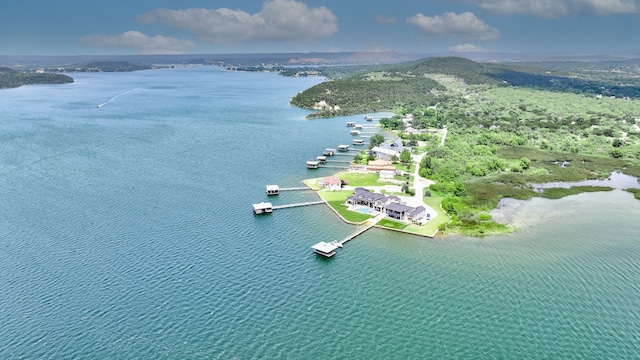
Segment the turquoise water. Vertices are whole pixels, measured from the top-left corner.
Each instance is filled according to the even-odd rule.
[[[621,190],[573,196],[557,201],[538,199],[511,207],[509,219],[521,229],[516,235],[478,239],[449,236],[427,239],[374,229],[347,243],[332,260],[313,255],[310,245],[341,238],[355,230],[340,221],[324,206],[277,210],[271,215],[253,216],[250,204],[270,200],[276,205],[317,199],[312,192],[287,192],[267,199],[264,185],[298,186],[301,179],[332,174],[330,169],[306,170],[305,161],[352,138],[344,121],[361,121],[361,116],[324,120],[304,121],[306,111],[288,106],[289,97],[319,81],[313,78],[286,78],[271,74],[222,72],[210,67],[113,74],[77,74],[73,85],[32,86],[0,92],[0,358],[94,359],[109,358],[225,359],[274,358],[640,358],[640,243],[638,239],[640,202]]]

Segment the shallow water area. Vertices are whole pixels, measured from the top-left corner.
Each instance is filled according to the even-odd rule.
[[[633,176],[627,175],[620,172],[616,171],[611,173],[608,178],[601,180],[588,180],[566,183],[568,182],[554,182],[539,184],[533,184],[533,188],[537,191],[548,188],[569,188],[575,186],[602,186],[620,190],[629,189],[640,189],[640,180]]]

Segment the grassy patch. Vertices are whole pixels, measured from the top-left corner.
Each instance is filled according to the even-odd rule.
[[[319,185],[318,184],[318,180],[319,182],[320,178],[312,178],[314,179],[309,179],[303,180],[303,183],[311,188],[315,190],[320,190],[323,188]]]
[[[410,224],[403,230],[428,236],[432,236],[438,231],[438,227],[442,224],[446,224],[450,222],[451,218],[441,209],[441,204],[443,196],[432,196],[423,198],[424,203],[433,209],[437,213],[437,217],[432,214],[431,219],[423,225]]]
[[[393,163],[392,165],[398,170],[402,171],[406,173],[411,173],[414,168],[413,165],[408,166],[407,164],[399,163]]]
[[[341,179],[347,181],[349,186],[379,186],[383,184],[378,181],[379,177],[379,173],[370,173],[348,172],[341,172],[335,176]]]
[[[407,224],[387,219],[381,219],[376,225],[388,228],[400,230],[407,228]]]
[[[548,188],[543,190],[541,197],[549,199],[559,199],[568,196],[588,192],[612,191],[613,188],[601,186],[575,186],[568,188]]]
[[[507,178],[513,174],[505,174],[505,176],[496,180],[488,178],[481,179],[464,184],[466,188],[469,196],[464,199],[464,202],[471,207],[482,210],[489,210],[496,207],[500,199],[507,197],[523,200],[529,199],[537,195],[529,186],[516,180],[521,180],[522,178],[518,177],[511,179]]]
[[[476,219],[470,220],[461,220],[460,225],[451,228],[451,230],[464,235],[469,236],[481,237],[491,235],[495,235],[509,233],[513,232],[515,228],[504,224],[498,223],[492,220],[487,221],[483,221]]]

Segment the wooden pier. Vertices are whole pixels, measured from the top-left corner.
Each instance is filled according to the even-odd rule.
[[[278,190],[283,191],[293,191],[310,190],[314,190],[308,187],[304,186],[305,187],[295,187],[281,188]]]
[[[325,168],[342,169],[348,169],[351,167],[347,166],[340,166],[326,165],[322,165],[321,168]]]
[[[344,160],[329,160],[328,159],[327,164],[334,163],[345,163],[350,164],[351,162],[352,161]]]
[[[272,208],[273,210],[289,208],[306,206],[323,204],[325,203],[322,199],[317,201],[304,202],[298,203],[281,205],[273,206]]]
[[[370,221],[365,227],[359,230],[345,238],[341,240],[336,242],[336,244],[340,247],[341,247],[347,242],[351,240],[365,232],[370,229],[374,226],[376,222],[374,221]]]

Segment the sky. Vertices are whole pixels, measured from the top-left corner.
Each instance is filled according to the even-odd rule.
[[[0,55],[68,55],[199,54],[367,51],[392,51],[409,54],[484,52],[490,53],[555,54],[640,54],[640,0],[276,0],[116,0],[106,1],[64,0],[60,1],[20,0],[1,5],[0,15]]]

